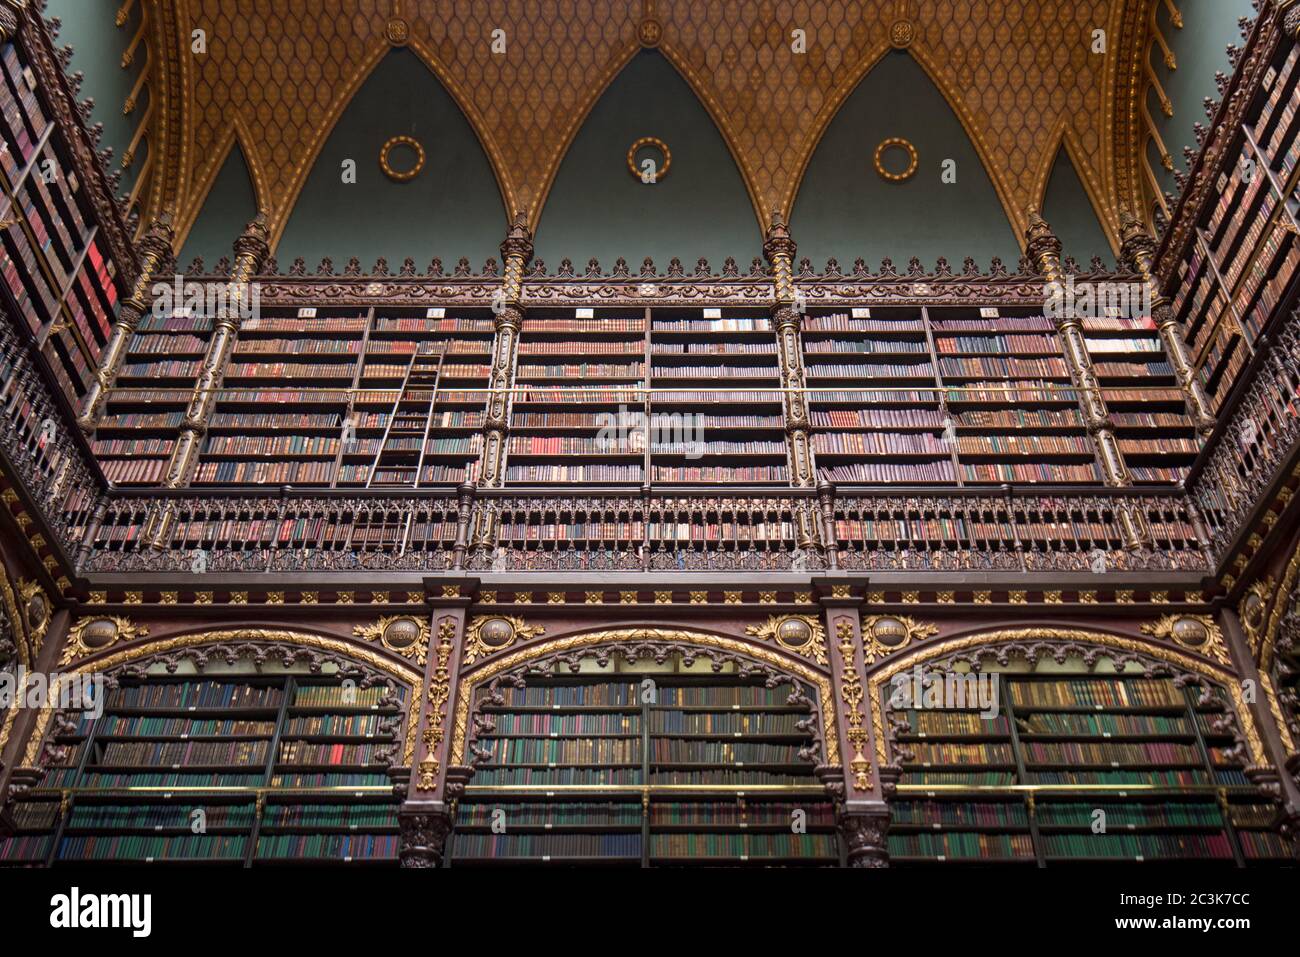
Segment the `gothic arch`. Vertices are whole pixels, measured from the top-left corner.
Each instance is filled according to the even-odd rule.
[[[1093,170],[1086,163],[1083,148],[1075,131],[1070,128],[1063,117],[1058,122],[1052,134],[1046,141],[1052,144],[1040,157],[1035,176],[1033,191],[1036,206],[1041,212],[1044,208],[1047,190],[1050,184],[1052,172],[1059,155],[1063,150],[1085,191],[1093,213],[1114,255],[1119,253],[1119,245],[1116,227],[1118,220],[1118,211],[1107,208],[1105,201],[1105,185],[1097,181]],[[1071,254],[1067,247],[1063,254]]]
[[[1036,625],[986,630],[976,627],[915,648],[908,653],[884,660],[868,678],[872,720],[875,735],[877,759],[882,766],[888,762],[885,746],[885,726],[880,689],[895,675],[916,665],[960,652],[1015,653],[1024,658],[1026,649],[1032,649],[1038,654],[1066,651],[1111,656],[1118,654],[1149,659],[1201,677],[1228,693],[1254,764],[1268,764],[1261,737],[1234,675],[1229,668],[1196,658],[1147,638],[1081,628]]]
[[[814,693],[818,724],[817,731],[827,764],[838,767],[840,759],[832,681],[827,669],[757,639],[728,636],[674,625],[648,625],[637,627],[622,627],[572,632],[538,641],[487,656],[460,674],[453,724],[451,765],[464,765],[472,737],[471,718],[475,690],[513,670],[557,656],[584,658],[632,654],[634,660],[680,652],[717,660],[738,659],[808,685]]]
[[[258,157],[248,147],[248,143],[256,142],[241,117],[235,116],[224,135],[211,163],[200,179],[191,206],[181,214],[175,225],[174,248],[179,251],[185,249],[190,233],[205,209],[212,190],[233,151],[237,147],[247,169],[253,192],[255,210],[266,209],[266,178]],[[230,237],[230,244],[237,238],[237,234]]]
[[[1024,231],[1029,223],[1025,211],[1016,209],[1012,192],[1007,186],[996,164],[992,163],[988,148],[963,100],[947,81],[922,48],[914,44],[905,51],[923,70],[957,118],[990,180],[1022,250],[1024,246]],[[796,170],[785,195],[780,198],[779,207],[787,219],[791,216],[811,160],[828,129],[845,104],[871,72],[893,48],[887,41],[882,41],[856,64],[852,73],[828,101],[819,115],[815,126],[798,158]]]

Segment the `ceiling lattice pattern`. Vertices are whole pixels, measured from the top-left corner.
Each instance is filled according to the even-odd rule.
[[[1091,53],[1092,29],[1105,28],[1111,51],[1118,51],[1125,20],[1125,0],[919,0],[865,4],[836,0],[815,0],[795,5],[791,14],[769,0],[632,0],[621,5],[594,0],[449,4],[419,0],[162,0],[175,6],[180,30],[208,29],[210,49],[182,69],[186,143],[165,150],[178,195],[158,195],[156,205],[175,205],[183,229],[192,223],[234,137],[238,135],[253,175],[259,202],[268,210],[277,237],[317,154],[353,94],[389,48],[390,17],[406,22],[406,42],[431,66],[462,107],[483,143],[510,209],[523,209],[535,223],[565,151],[594,103],[639,46],[638,30],[648,13],[661,27],[656,40],[710,111],[735,155],[761,222],[774,207],[789,213],[808,159],[842,102],[891,45],[891,27],[904,11],[912,26],[909,48],[941,88],[971,134],[1015,226],[1023,229],[1025,208],[1038,203],[1063,133],[1077,168],[1112,235],[1133,184],[1114,174],[1113,107],[1106,101],[1125,58]],[[792,55],[789,36],[795,27],[807,31],[807,54]],[[190,53],[155,37],[153,46],[165,60]],[[491,52],[495,29],[505,30],[506,55]]]

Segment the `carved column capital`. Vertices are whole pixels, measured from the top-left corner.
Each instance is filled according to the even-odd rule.
[[[255,218],[247,225],[244,231],[234,243],[233,248],[236,255],[236,265],[232,279],[236,282],[247,282],[249,278],[260,270],[269,256],[269,233],[267,225],[267,215],[265,211],[259,211]]]
[[[850,868],[883,868],[889,866],[887,837],[890,815],[887,804],[868,810],[844,809],[839,812],[838,828],[847,850],[847,863]]]
[[[452,830],[453,820],[450,811],[444,807],[425,810],[400,810],[398,816],[400,836],[399,841],[399,859],[402,868],[435,868],[441,866],[444,857],[446,841]]]
[[[773,210],[771,221],[766,231],[763,247],[763,253],[768,262],[774,266],[778,257],[783,257],[789,262],[793,262],[797,249],[797,245],[791,235],[783,216],[779,210]]]
[[[1300,41],[1300,4],[1294,4],[1283,13],[1281,24],[1282,30],[1286,35],[1294,41]]]
[[[1152,266],[1157,245],[1155,240],[1147,231],[1142,221],[1129,210],[1121,210],[1121,226],[1120,230],[1121,244],[1120,257],[1122,262],[1134,271],[1142,275],[1144,279],[1151,280],[1153,273]]]
[[[1062,243],[1037,210],[1031,208],[1028,213],[1029,223],[1025,232],[1027,255],[1040,274],[1051,280],[1059,277]]]

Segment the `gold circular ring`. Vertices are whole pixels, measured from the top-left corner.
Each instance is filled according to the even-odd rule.
[[[397,135],[386,141],[381,149],[379,159],[380,167],[387,177],[396,182],[408,182],[416,177],[424,167],[426,159],[426,155],[420,143],[412,137],[404,135]],[[406,146],[412,149],[416,155],[416,164],[410,169],[401,173],[394,169],[389,161],[390,152],[398,146]]]
[[[642,175],[636,164],[636,155],[638,151],[647,146],[656,148],[662,155],[663,166],[655,171],[653,182],[657,182],[667,176],[670,169],[672,160],[671,153],[666,143],[657,137],[647,136],[638,139],[632,144],[627,153],[627,166],[630,174],[637,179],[641,179]]]
[[[889,182],[903,182],[909,179],[916,173],[919,163],[917,149],[907,140],[900,137],[894,137],[885,140],[876,148],[874,156],[874,167],[879,176]],[[885,151],[893,147],[903,148],[909,156],[909,165],[903,172],[895,174],[888,171],[884,166],[882,161]]]

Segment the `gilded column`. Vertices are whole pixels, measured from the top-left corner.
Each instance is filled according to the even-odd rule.
[[[1214,430],[1215,423],[1210,404],[1198,379],[1187,350],[1186,344],[1172,310],[1170,299],[1162,294],[1154,273],[1155,240],[1146,232],[1142,222],[1128,211],[1123,211],[1121,215],[1122,261],[1131,269],[1139,274],[1150,290],[1151,300],[1151,315],[1185,397],[1188,415],[1192,418],[1199,433],[1205,436]]]
[[[150,290],[154,277],[174,269],[173,231],[171,212],[167,211],[152,222],[139,244],[141,268],[129,294],[123,299],[108,342],[103,351],[95,377],[83,401],[77,425],[88,435],[93,434],[100,416],[102,405],[116,378],[128,346],[141,318],[149,308]]]
[[[504,262],[504,280],[496,318],[488,400],[483,430],[484,440],[478,482],[480,487],[499,487],[504,484],[506,449],[519,338],[523,320],[522,297],[523,272],[533,255],[532,236],[523,213],[517,213],[501,249]]]
[[[801,341],[801,316],[797,306],[792,264],[797,247],[780,213],[775,210],[762,248],[772,271],[775,296],[772,318],[777,335],[780,382],[782,388],[789,468],[792,484],[797,487],[811,488],[816,486],[816,472],[810,436],[810,428]]]
[[[269,253],[268,237],[265,214],[260,213],[234,243],[235,261],[229,285],[228,301],[215,318],[213,335],[204,358],[164,479],[164,486],[171,489],[188,485],[215,399],[215,392],[221,382],[250,297],[249,281],[262,267]]]

